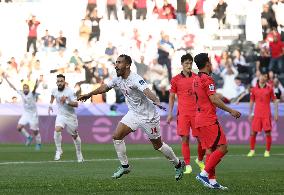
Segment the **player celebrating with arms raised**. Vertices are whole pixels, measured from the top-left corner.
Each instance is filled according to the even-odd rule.
[[[57,75],[57,80],[56,85],[57,83],[58,88],[53,89],[50,101],[50,105],[47,113],[53,112],[52,104],[55,98],[58,107],[58,111],[55,124],[54,139],[56,147],[56,152],[54,160],[59,161],[63,153],[62,146],[61,148],[62,137],[61,133],[65,126],[68,133],[72,136],[74,144],[76,149],[76,153],[78,162],[83,162],[84,160],[81,151],[81,140],[78,133],[78,122],[74,107],[78,107],[78,103],[74,94],[71,88],[66,87],[65,76],[61,74]]]
[[[191,127],[193,137],[198,137],[197,132],[195,129],[195,120],[196,104],[195,95],[192,90],[192,84],[194,79],[197,75],[191,71],[192,67],[193,57],[189,53],[181,56],[181,63],[183,68],[182,72],[171,79],[171,87],[169,101],[169,111],[167,121],[169,124],[173,117],[172,113],[175,99],[175,94],[177,94],[178,101],[177,122],[177,134],[181,137],[182,141],[182,153],[186,166],[185,174],[188,174],[192,172],[192,168],[190,164],[190,154],[189,139],[190,129]],[[196,160],[196,162],[199,166],[201,170],[204,169],[204,163],[202,162],[205,151],[201,148],[201,144],[198,139],[198,157]]]
[[[41,136],[39,130],[39,122],[37,109],[36,104],[36,89],[38,85],[38,79],[36,82],[34,88],[32,92],[30,92],[29,85],[25,84],[23,84],[23,90],[21,91],[16,89],[14,85],[10,82],[5,74],[3,74],[3,76],[12,89],[14,89],[21,96],[23,104],[24,110],[24,111],[18,123],[17,130],[25,136],[26,140],[26,145],[30,145],[32,141],[33,137],[28,133],[24,127],[29,124],[31,131],[32,129],[35,138],[36,146],[35,150],[40,150],[41,146]]]
[[[126,153],[126,147],[123,139],[130,133],[134,131],[140,126],[148,136],[154,148],[162,153],[175,167],[176,172],[175,175],[175,179],[179,180],[182,178],[185,165],[183,161],[179,160],[176,156],[171,147],[161,141],[160,130],[160,117],[155,107],[155,105],[163,109],[163,108],[160,104],[159,99],[151,92],[146,83],[141,76],[130,71],[130,67],[132,63],[130,56],[122,54],[118,57],[115,66],[117,76],[107,84],[103,84],[97,89],[85,95],[79,97],[78,100],[85,101],[93,95],[104,93],[116,86],[121,90],[125,97],[128,105],[129,111],[122,119],[117,126],[116,130],[113,135],[113,141],[116,152],[121,165],[112,177],[117,179],[121,177],[122,175],[130,172],[130,167],[128,163],[128,159]]]
[[[216,96],[215,84],[213,79],[210,75],[212,72],[212,65],[209,58],[207,53],[200,53],[193,58],[199,70],[198,76],[194,80],[193,86],[196,97],[197,111],[196,110],[195,126],[199,132],[198,133],[199,138],[203,149],[206,149],[206,161],[204,170],[199,174],[197,175],[196,179],[203,183],[203,185],[210,188],[219,189],[227,189],[227,188],[217,183],[215,173],[215,169],[218,164],[224,156],[228,151],[226,137],[221,126],[220,125],[216,113],[216,107],[217,107],[231,114],[234,118],[238,118],[242,115],[239,112],[228,107]]]
[[[266,137],[266,150],[264,154],[264,157],[269,157],[270,155],[271,141],[272,143],[271,132],[272,126],[271,122],[271,118],[270,101],[272,100],[274,103],[275,112],[274,115],[274,120],[277,121],[278,119],[278,102],[273,91],[273,88],[266,83],[268,77],[267,73],[261,73],[259,80],[254,88],[251,89],[249,117],[250,122],[252,119],[252,128],[250,140],[250,151],[247,156],[251,157],[255,155],[255,149],[256,137],[257,133],[262,131],[263,130],[265,131]],[[253,111],[254,101],[255,103],[255,108],[253,113]]]

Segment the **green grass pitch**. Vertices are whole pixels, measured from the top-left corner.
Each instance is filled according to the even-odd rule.
[[[119,164],[112,144],[85,144],[82,146],[85,163],[77,163],[75,153],[74,145],[70,144],[63,144],[64,153],[61,162],[53,162],[54,152],[54,144],[44,145],[40,152],[36,152],[33,146],[28,147],[17,144],[0,144],[0,194],[157,194],[240,194],[244,195],[249,194],[284,194],[284,146],[272,146],[271,158],[263,158],[264,147],[259,146],[256,150],[257,156],[253,158],[247,158],[248,146],[230,146],[228,154],[217,169],[218,181],[230,189],[227,191],[211,190],[204,187],[194,179],[199,170],[194,162],[196,155],[196,147],[192,145],[192,159],[193,173],[189,175],[185,175],[181,181],[176,182],[174,178],[174,170],[171,164],[158,152],[153,150],[151,145],[127,145],[127,151],[132,172],[117,180],[112,179],[111,176]],[[180,156],[180,149],[179,145],[172,145],[177,154]]]

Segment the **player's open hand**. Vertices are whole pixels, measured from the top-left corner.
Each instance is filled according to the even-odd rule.
[[[76,99],[79,101],[85,102],[87,100],[92,96],[89,94],[83,94],[85,95],[81,95]]]
[[[239,118],[241,115],[241,113],[240,112],[236,110],[232,110],[230,114],[235,118]]]
[[[167,117],[167,123],[170,124],[171,120],[172,122],[173,117],[172,113],[171,115],[170,113]]]
[[[248,118],[249,121],[251,122],[252,121],[254,116],[251,114],[250,114]]]
[[[62,96],[60,99],[61,104],[64,104],[67,99],[67,97],[66,96]]]

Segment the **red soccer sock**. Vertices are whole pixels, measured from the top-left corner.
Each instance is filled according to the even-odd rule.
[[[256,136],[251,135],[250,138],[250,149],[253,150],[255,149],[256,137]]]
[[[270,151],[272,142],[272,138],[271,135],[266,135],[266,150],[269,151]]]
[[[198,142],[198,160],[201,161],[203,160],[205,154],[205,150],[203,149],[202,148],[201,144],[202,143]]]
[[[215,168],[213,169],[209,172],[208,173],[208,178],[211,179],[216,179],[215,172]],[[210,157],[211,154],[207,154],[206,156],[205,165],[207,165],[209,161]]]
[[[216,150],[212,153],[211,154],[208,161],[207,161],[205,165],[205,169],[204,170],[209,174],[217,165],[221,160],[222,158],[225,154],[219,150],[218,149]]]
[[[190,164],[190,152],[189,143],[182,143],[182,154],[184,158],[185,164],[188,165]]]

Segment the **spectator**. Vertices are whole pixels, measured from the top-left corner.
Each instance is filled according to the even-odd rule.
[[[168,81],[168,75],[166,67],[165,67],[158,63],[158,61],[155,57],[155,59],[153,59],[151,64],[148,69],[148,71],[145,79],[152,84],[157,86],[157,88],[162,81],[165,82],[164,80]]]
[[[169,0],[164,0],[164,3],[161,8],[157,3],[155,6],[153,10],[154,11],[152,12],[158,16],[158,19],[166,19],[171,20],[169,19],[174,19],[176,18],[175,14],[175,10],[173,6],[167,1]]]
[[[50,35],[48,30],[45,31],[45,36],[44,36],[41,38],[43,47],[43,50],[47,52],[51,51],[55,51],[55,38],[51,35]]]
[[[277,99],[280,101],[284,98],[282,98],[283,90],[284,90],[282,85],[279,81],[277,77],[275,77],[273,81],[273,87],[274,93]]]
[[[172,77],[171,70],[171,57],[174,52],[174,47],[172,43],[170,42],[169,37],[169,36],[162,33],[161,35],[162,37],[159,43],[158,44],[158,63],[162,65],[167,67],[168,72],[168,76],[169,80],[170,81]]]
[[[203,19],[204,15],[203,4],[204,4],[204,0],[197,0],[195,6],[193,10],[193,14],[196,16],[199,23],[200,28],[203,29],[204,29],[204,23]]]
[[[272,9],[270,9],[268,4],[264,4],[263,7],[263,12],[261,14],[262,29],[263,33],[263,38],[265,39],[267,35],[268,31],[274,27],[275,28],[277,28],[277,24],[274,12]]]
[[[176,0],[177,6],[176,12],[176,16],[179,27],[184,28],[186,28],[187,11],[186,6],[187,2],[184,0]]]
[[[97,12],[96,8],[95,10],[94,8],[90,16],[90,20],[92,24],[90,37],[89,38],[89,42],[94,38],[96,38],[96,41],[99,41],[100,37],[100,26],[99,24],[101,19],[102,18],[98,17]]]
[[[123,0],[123,6],[124,16],[125,20],[129,20],[132,21],[132,13],[134,4],[134,0]]]
[[[97,0],[88,0],[86,11],[87,9],[88,13],[92,13],[92,12],[97,6]]]
[[[83,63],[82,59],[79,55],[79,52],[76,48],[73,52],[73,54],[70,59],[69,64],[72,64],[76,67],[83,67]]]
[[[63,36],[63,32],[61,29],[59,32],[59,37],[56,38],[56,47],[58,50],[62,49],[66,49],[67,40],[65,36]]]
[[[149,67],[145,64],[144,60],[144,56],[140,56],[140,62],[139,62],[135,60],[134,63],[136,66],[137,70],[137,74],[144,78],[145,78],[148,68]]]
[[[247,65],[248,66],[244,57],[241,53],[242,52],[238,49],[236,49],[233,54],[234,56],[233,60],[233,64],[236,68],[237,67],[238,72],[241,73],[249,73],[248,69]]]
[[[108,59],[112,61],[114,61],[115,57],[116,59],[117,53],[117,48],[111,43],[113,42],[108,42],[108,44],[105,50],[105,54]]]
[[[232,65],[233,63],[231,58],[228,53],[228,51],[223,51],[221,55],[221,58],[219,64],[219,70],[222,71],[223,71],[224,68]]]
[[[223,0],[219,0],[217,7],[214,10],[214,16],[213,14],[212,18],[217,18],[219,23],[219,29],[223,29],[223,27],[226,21],[226,13],[227,3]]]
[[[135,0],[135,4],[134,5],[137,11],[136,12],[136,19],[140,19],[144,20],[146,19],[147,11],[147,0]]]
[[[283,59],[282,58],[284,54],[284,45],[282,41],[281,41],[277,35],[274,35],[273,38],[273,42],[270,42],[269,45],[270,50],[271,54],[271,59],[269,65],[269,70],[275,71],[276,72],[280,72],[282,70],[283,62],[282,63]]]
[[[116,20],[118,20],[117,11],[117,7],[116,3],[117,5],[117,0],[107,0],[107,10],[108,18],[110,21],[110,17],[112,13],[113,13]]]
[[[83,43],[87,43],[89,40],[92,28],[91,30],[91,24],[90,20],[86,19],[82,19],[79,31],[80,37],[81,38]]]
[[[261,71],[262,72],[267,72],[268,70],[269,65],[270,61],[270,55],[269,48],[263,44],[260,47],[260,56],[258,56],[256,63],[256,69]]]
[[[160,86],[154,85],[153,86],[153,87],[156,93],[159,98],[160,102],[170,103],[169,102],[169,82],[168,84],[167,80],[163,80],[159,85]]]
[[[37,52],[37,48],[36,44],[37,40],[37,30],[38,26],[40,23],[40,22],[36,20],[36,16],[32,14],[31,19],[27,20],[26,21],[28,25],[29,29],[29,31],[27,43],[27,52],[29,52],[31,44],[32,45],[33,45],[34,52]]]

